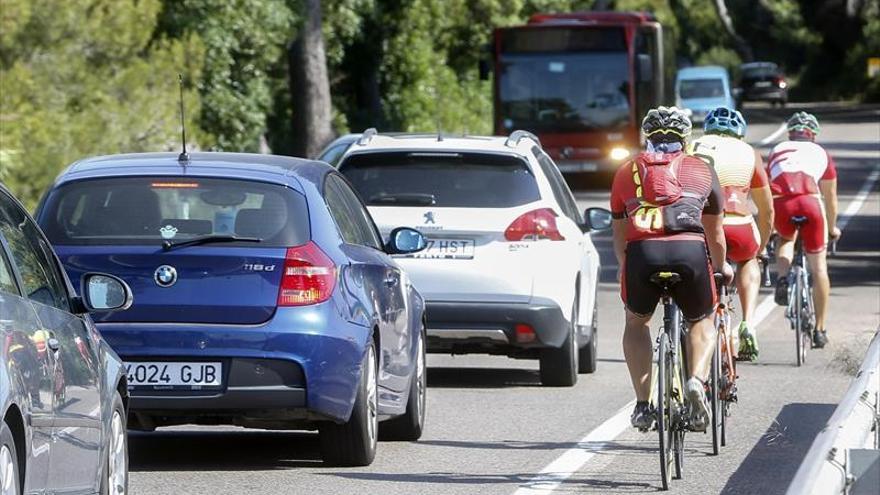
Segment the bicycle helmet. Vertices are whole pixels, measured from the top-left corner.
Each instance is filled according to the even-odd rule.
[[[706,134],[716,134],[727,135],[742,139],[746,133],[747,125],[742,115],[739,111],[725,107],[719,107],[708,112],[704,120],[703,127]]]
[[[674,106],[670,107],[660,106],[648,111],[642,122],[641,128],[647,139],[654,141],[668,141],[672,140],[677,141],[684,142],[691,132],[692,128],[692,124],[688,116],[681,110]]]
[[[796,112],[787,120],[787,127],[790,137],[803,137],[812,139],[820,133],[820,127],[815,116],[806,112]]]

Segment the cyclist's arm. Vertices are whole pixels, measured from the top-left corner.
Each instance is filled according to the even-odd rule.
[[[635,188],[630,174],[625,171],[631,168],[631,162],[628,162],[616,172],[613,180],[610,201],[610,208],[613,218],[612,222],[613,240],[614,251],[619,267],[623,266],[625,255],[627,224],[625,199],[635,195]]]
[[[614,252],[619,266],[623,266],[625,256],[626,238],[627,222],[626,218],[618,219],[616,218],[612,220],[613,242]]]
[[[713,167],[709,167],[712,177],[712,188],[703,211],[702,218],[702,222],[709,251],[714,271],[721,271],[726,262],[726,245],[723,227],[723,213],[724,197],[722,191],[717,175]]]
[[[757,220],[757,224],[760,236],[760,246],[759,253],[763,253],[773,229],[774,212],[772,200],[772,195],[767,176],[760,153],[756,149],[755,154],[755,168],[750,193],[753,201],[758,211]]]
[[[826,151],[827,161],[826,169],[819,181],[820,190],[822,194],[826,216],[828,232],[833,238],[837,238],[837,224],[838,210],[837,187],[837,178],[836,165],[832,157]]]
[[[837,188],[837,179],[831,179],[829,180],[821,180],[819,183],[824,203],[828,227],[829,234],[833,234],[837,226],[838,209]]]

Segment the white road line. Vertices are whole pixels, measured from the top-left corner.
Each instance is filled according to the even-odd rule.
[[[759,141],[759,145],[763,146],[771,143],[781,135],[787,130],[787,123],[782,123],[779,128],[770,135],[766,137]]]
[[[570,449],[544,468],[541,472],[516,491],[513,495],[528,495],[552,493],[566,479],[576,472],[593,457],[596,453],[604,448],[625,430],[630,427],[629,415],[636,401],[632,401],[623,407],[613,416],[578,442],[577,446]]]
[[[850,203],[842,215],[839,216],[837,224],[842,231],[849,222],[851,218],[856,215],[871,192],[875,184],[880,178],[880,164],[878,164],[869,176],[855,197]]]

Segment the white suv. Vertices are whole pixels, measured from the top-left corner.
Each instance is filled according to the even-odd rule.
[[[609,228],[610,212],[597,208],[586,210],[586,223],[560,172],[533,135],[519,130],[508,137],[457,137],[418,135],[382,135],[370,128],[348,147],[339,161],[339,168],[360,194],[385,238],[393,227],[404,225],[419,229],[428,237],[429,248],[399,261],[427,302],[428,351],[432,352],[501,354],[516,358],[539,358],[542,384],[554,386],[575,385],[578,373],[590,373],[596,369],[597,281],[600,260],[591,238],[591,231]]]

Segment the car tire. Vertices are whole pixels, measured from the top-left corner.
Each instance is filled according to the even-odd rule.
[[[380,439],[395,441],[416,441],[421,437],[424,429],[426,413],[427,374],[426,367],[426,337],[424,329],[420,333],[419,347],[415,369],[411,382],[406,410],[403,415],[381,423],[380,428]]]
[[[377,448],[378,416],[377,354],[375,343],[371,338],[365,354],[357,392],[351,415],[347,422],[340,424],[327,422],[319,426],[320,441],[322,457],[325,463],[335,466],[368,466],[374,460]]]
[[[577,322],[578,299],[576,295],[571,314],[571,320],[568,330],[568,335],[560,348],[542,349],[539,359],[540,377],[543,386],[564,387],[571,387],[577,383],[579,350],[577,343]]]
[[[591,327],[592,330],[590,339],[586,345],[579,350],[578,368],[578,372],[582,374],[594,373],[597,368],[597,363],[598,327],[598,300],[594,297],[594,306],[592,314]]]
[[[11,493],[18,494],[23,493],[23,486],[21,475],[21,468],[19,464],[18,450],[11,430],[4,420],[0,429],[0,482],[4,483],[0,487],[0,493]]]
[[[128,493],[129,474],[128,469],[128,460],[127,415],[121,395],[116,390],[112,404],[111,421],[107,449],[103,464],[104,466],[101,482],[101,495],[115,495]]]

